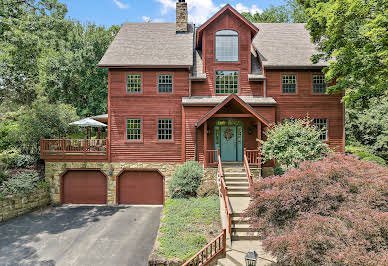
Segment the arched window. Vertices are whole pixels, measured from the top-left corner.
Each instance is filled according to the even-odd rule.
[[[222,30],[217,32],[216,33],[216,42],[215,46],[216,52],[216,61],[219,62],[234,62],[238,61],[238,56],[239,50],[238,46],[239,40],[238,32],[231,30]]]

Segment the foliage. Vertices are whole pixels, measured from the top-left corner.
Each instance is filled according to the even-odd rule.
[[[13,145],[13,143],[10,137],[9,138],[9,134],[12,130],[15,125],[15,123],[14,122],[9,120],[1,119],[0,122],[0,151],[3,151],[7,149]]]
[[[383,97],[377,100],[377,98],[370,100],[370,105],[367,109],[361,110],[354,108],[347,108],[346,117],[347,115],[346,131],[354,140],[364,146],[374,154],[379,156],[388,157],[388,115],[387,117],[388,109],[388,97]]]
[[[77,109],[79,115],[86,116],[105,113],[107,109],[107,70],[95,67],[118,31],[118,25],[107,28],[90,23],[83,25],[76,21],[66,19],[67,6],[55,0],[0,0],[0,77],[0,102],[8,102],[9,106],[30,105],[40,96],[47,96],[51,103],[60,102],[74,105]]]
[[[39,145],[41,137],[48,138],[59,138],[64,136],[71,131],[69,123],[78,119],[75,109],[69,105],[63,104],[50,104],[44,99],[40,99],[31,104],[31,108],[25,107],[20,109],[16,128],[11,132],[13,138],[19,145],[23,153],[33,155],[39,154]]]
[[[216,181],[214,180],[206,180],[202,182],[198,189],[197,194],[199,197],[218,196],[219,194],[218,186]]]
[[[371,155],[371,156],[364,157],[363,160],[368,161],[376,162],[377,163],[384,166],[386,165],[386,163],[384,159],[380,157],[375,155]]]
[[[361,161],[353,156],[332,153],[321,161],[306,161],[301,163],[299,168],[293,168],[289,170],[282,176],[269,177],[255,184],[252,204],[248,208],[245,215],[249,217],[252,228],[263,233],[265,249],[275,255],[280,265],[385,265],[388,252],[388,218],[387,214],[388,188],[388,168],[371,162]]]
[[[373,161],[379,164],[384,166],[386,165],[386,161],[384,159],[369,152],[368,152],[366,148],[362,147],[347,146],[346,148],[346,152],[353,154],[366,161]]]
[[[9,176],[9,174],[4,168],[0,167],[0,186],[1,186],[3,182],[7,180]]]
[[[265,141],[261,141],[262,145],[262,153],[267,161],[268,160],[275,159],[281,166],[286,167],[296,166],[301,162],[307,160],[316,160],[322,158],[325,153],[329,150],[327,144],[323,143],[319,138],[321,131],[311,124],[311,120],[307,119],[299,119],[294,121],[285,121],[284,124],[278,124],[271,128],[266,132],[267,140]]]
[[[307,19],[301,6],[297,4],[295,0],[289,0],[285,5],[275,6],[271,5],[270,7],[263,10],[254,14],[247,12],[241,14],[250,21],[256,23],[297,23],[306,22]]]
[[[387,97],[388,71],[388,33],[387,28],[388,18],[386,14],[388,7],[388,2],[384,0],[297,0],[303,7],[308,19],[307,24],[313,42],[318,45],[320,53],[313,57],[313,61],[337,59],[330,62],[328,67],[324,69],[327,81],[336,81],[335,85],[329,87],[328,92],[346,92],[344,99],[348,106],[363,109],[369,106],[369,99],[376,97]]]
[[[3,183],[0,190],[2,194],[7,195],[28,194],[34,191],[37,187],[40,181],[40,178],[38,173],[34,170],[26,170],[28,171],[21,172],[13,176],[4,182]]]
[[[279,166],[276,166],[274,169],[274,175],[279,176],[283,175],[286,171],[283,167]]]
[[[197,252],[211,240],[221,233],[219,211],[219,199],[217,195],[212,197],[181,199],[167,199],[164,209],[160,232],[162,234],[157,238],[160,245],[157,253],[167,258],[177,258],[187,260]]]
[[[203,175],[203,170],[201,166],[198,162],[194,161],[187,161],[182,165],[176,168],[172,178],[168,185],[170,196],[174,198],[180,198],[185,197],[196,196],[197,190],[200,185],[201,179]]]
[[[0,161],[4,168],[15,168],[16,166],[16,162],[18,157],[21,155],[19,151],[15,149],[8,149],[10,150],[6,150],[0,153]]]

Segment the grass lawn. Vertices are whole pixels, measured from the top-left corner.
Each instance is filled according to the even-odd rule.
[[[166,258],[177,258],[185,260],[192,256],[211,240],[221,233],[221,227],[219,211],[219,200],[218,196],[210,196],[212,197],[181,199],[167,199],[164,210],[160,232],[158,238],[159,248],[156,252]]]

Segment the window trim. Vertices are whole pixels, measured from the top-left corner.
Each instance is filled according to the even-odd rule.
[[[161,95],[167,95],[174,94],[174,73],[170,72],[158,72],[157,74],[156,72],[157,93]],[[172,88],[171,92],[160,92],[159,87],[159,79],[160,75],[171,75],[172,79]]]
[[[328,95],[327,92],[328,83],[325,82],[326,86],[326,92],[324,93],[318,92],[314,92],[314,76],[323,76],[324,78],[324,74],[322,73],[312,73],[311,78],[311,91],[312,95]]]
[[[217,95],[229,95],[234,94],[239,95],[240,93],[240,70],[215,70],[214,73],[214,94]],[[238,74],[238,84],[237,93],[217,93],[216,82],[217,71],[221,71],[225,72],[230,71],[239,73]]]
[[[162,116],[164,117],[158,117],[156,121],[156,138],[158,143],[173,143],[175,142],[174,137],[175,133],[174,132],[174,118],[170,117]],[[171,121],[172,127],[172,132],[171,139],[169,140],[163,140],[159,139],[159,120],[161,120],[162,119],[167,119]]]
[[[143,73],[141,72],[126,72],[125,81],[126,93],[129,94],[143,94]],[[140,75],[141,80],[140,87],[140,91],[138,92],[129,92],[128,89],[128,76],[131,75]]]
[[[312,123],[315,127],[316,126],[314,122],[314,120],[319,119],[326,120],[326,139],[319,139],[324,142],[328,142],[330,141],[329,134],[329,119],[327,118],[314,118],[312,119]]]
[[[214,42],[213,46],[214,50],[214,63],[221,63],[236,64],[240,63],[240,32],[234,29],[221,29],[214,32]],[[223,31],[225,30],[229,30],[233,31],[237,33],[237,46],[238,50],[237,55],[237,60],[235,61],[218,61],[217,59],[216,52],[217,32]],[[225,35],[223,36],[228,36],[226,35]]]
[[[144,141],[144,131],[143,120],[144,122],[143,116],[140,116],[136,117],[128,117],[124,118],[125,120],[125,132],[124,136],[125,142],[136,143],[143,143]],[[127,134],[128,128],[128,120],[130,119],[140,119],[140,131],[141,129],[140,139],[138,140],[132,140],[128,139],[128,132]]]
[[[295,73],[282,73],[281,76],[280,80],[280,84],[281,94],[284,95],[298,95],[299,90],[298,89],[298,75]],[[283,77],[289,75],[295,75],[296,86],[295,91],[296,89],[295,93],[285,92],[283,90]]]

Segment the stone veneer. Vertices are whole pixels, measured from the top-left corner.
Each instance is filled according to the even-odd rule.
[[[116,178],[120,171],[124,169],[158,169],[165,177],[165,187],[166,197],[168,192],[167,185],[175,170],[175,168],[181,163],[125,163],[89,162],[46,162],[45,171],[46,180],[50,186],[50,194],[52,202],[57,204],[60,203],[60,177],[66,169],[99,169],[105,173],[108,177],[108,205],[116,205]],[[108,174],[112,171],[111,175]]]
[[[188,29],[188,16],[187,3],[185,2],[177,2],[176,5],[176,31],[179,32],[186,32]]]
[[[50,202],[50,197],[48,191],[48,187],[44,188],[40,188],[36,190],[30,194],[26,195],[18,195],[7,197],[0,199],[0,222],[32,211],[35,209],[47,206]]]

